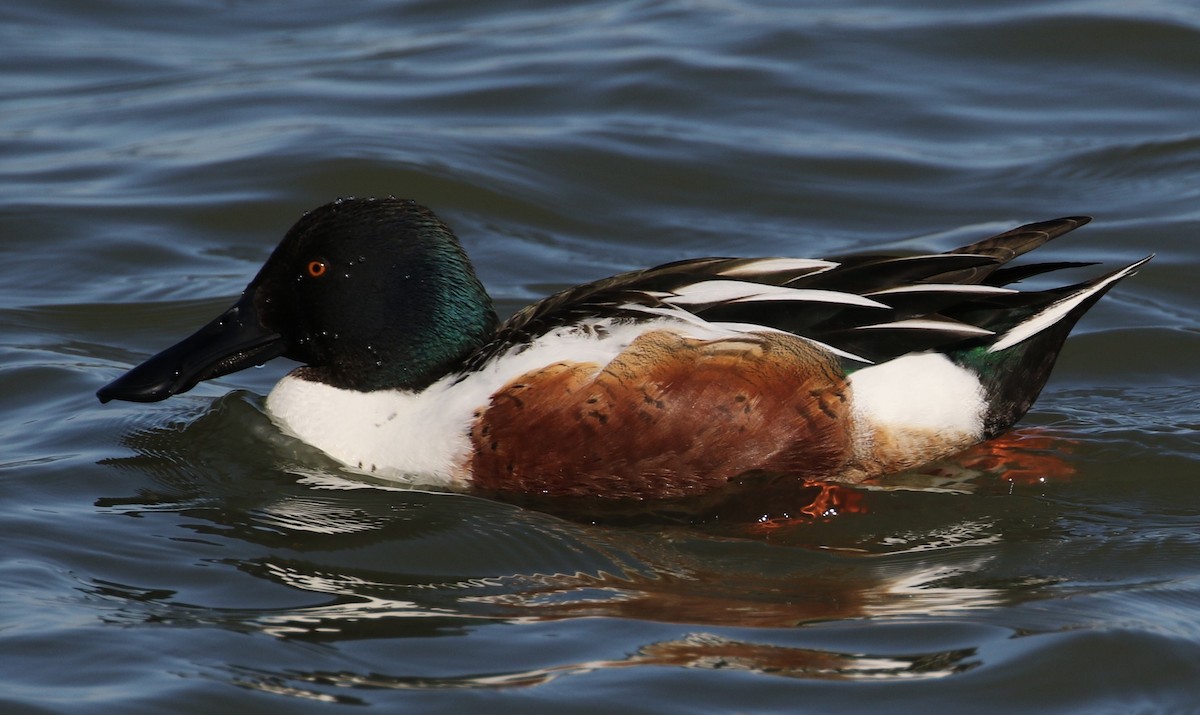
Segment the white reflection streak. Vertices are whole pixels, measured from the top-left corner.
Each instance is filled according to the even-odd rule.
[[[877,587],[865,593],[864,614],[870,616],[946,615],[971,610],[1001,606],[1005,603],[1003,590],[991,588],[952,587],[934,585],[939,581],[981,570],[991,556],[975,560],[966,566],[935,566],[915,571],[883,582]]]
[[[376,530],[385,522],[382,518],[372,516],[360,509],[330,504],[322,501],[290,498],[266,506],[253,512],[261,524],[290,530],[324,534],[343,534]]]
[[[264,615],[254,618],[266,634],[283,637],[307,633],[336,633],[340,631],[336,624],[367,620],[379,620],[395,618],[425,618],[450,616],[457,620],[468,619],[495,621],[498,617],[493,614],[472,614],[456,608],[439,608],[409,600],[377,597],[364,593],[370,590],[394,589],[396,585],[367,580],[347,575],[324,575],[300,572],[270,563],[264,565],[269,575],[285,585],[309,592],[352,597],[354,602],[340,603],[289,610],[285,613]],[[412,585],[417,589],[467,589],[507,586],[515,577],[500,577],[468,579],[463,581]],[[595,577],[580,573],[573,576],[559,574],[546,576],[522,575],[518,579],[532,583],[544,582],[548,585],[562,580],[591,579]],[[508,604],[503,598],[472,597],[459,600],[515,606],[525,605],[519,597]],[[540,616],[524,616],[513,614],[502,617],[505,622],[537,622],[543,620]]]
[[[471,617],[456,610],[432,608],[412,601],[382,598],[362,594],[365,589],[385,587],[386,585],[349,576],[328,577],[316,574],[306,574],[272,564],[266,564],[267,571],[282,583],[305,591],[338,595],[353,595],[357,602],[341,603],[292,610],[279,614],[263,615],[255,619],[265,634],[284,637],[307,633],[337,633],[340,629],[330,623],[399,618],[436,617],[450,615],[460,618]]]

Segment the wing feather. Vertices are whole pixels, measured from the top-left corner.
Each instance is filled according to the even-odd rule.
[[[492,340],[468,360],[468,369],[557,328],[596,319],[623,321],[673,321],[700,335],[784,331],[802,336],[846,360],[863,363],[885,361],[913,351],[965,349],[980,344],[999,351],[1045,329],[1135,269],[1140,263],[1086,284],[1039,291],[1021,291],[1005,286],[1030,276],[1089,264],[1073,262],[1040,263],[1008,268],[1004,264],[1084,224],[1087,217],[1067,217],[1018,227],[945,253],[913,256],[873,255],[821,259],[776,257],[758,258],[701,258],[673,262],[649,269],[625,273],[562,291],[520,310],[501,326]]]

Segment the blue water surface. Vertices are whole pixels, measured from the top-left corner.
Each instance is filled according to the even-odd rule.
[[[1063,713],[1200,712],[1200,296],[1194,278],[1200,265],[1200,8],[1188,0],[1007,2],[611,1],[281,3],[12,0],[0,8],[0,271],[0,710],[7,712],[335,712],[366,705],[423,712],[1034,712]],[[701,254],[830,256],[865,250],[944,250],[1026,221],[1089,213],[1096,221],[1041,251],[1046,259],[1124,264],[1155,252],[1156,260],[1105,298],[1078,327],[1043,395],[1003,453],[986,448],[855,496],[821,518],[793,510],[802,494],[759,506],[701,521],[681,516],[608,523],[470,496],[413,491],[356,476],[277,431],[261,401],[289,364],[226,376],[164,403],[98,405],[95,389],[226,308],[300,213],[339,196],[392,194],[422,201],[453,225],[504,315],[565,285]]]

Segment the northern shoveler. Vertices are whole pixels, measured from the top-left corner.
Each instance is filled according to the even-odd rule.
[[[97,391],[100,400],[157,401],[188,390],[201,382],[282,356],[304,363],[277,383],[267,399],[268,411],[281,428],[360,472],[416,483],[511,493],[643,500],[686,497],[715,491],[747,475],[766,472],[851,483],[914,467],[1003,433],[1025,414],[1041,390],[1071,327],[1104,293],[1151,257],[1083,283],[1040,291],[1018,291],[1010,285],[1030,276],[1091,263],[1043,263],[1008,268],[1006,262],[1088,222],[1083,216],[1029,224],[942,254],[908,256],[854,256],[832,260],[793,258],[699,258],[621,274],[559,292],[501,322],[454,233],[426,207],[398,198],[346,198],[308,212],[293,226],[236,303],[214,321]]]

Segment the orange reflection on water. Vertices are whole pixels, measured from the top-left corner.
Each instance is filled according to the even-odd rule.
[[[1026,484],[1066,480],[1075,475],[1076,471],[1073,465],[1062,457],[1063,453],[1070,454],[1078,441],[1059,436],[1043,428],[1029,427],[1011,431],[995,439],[976,445],[957,456],[955,460],[967,468],[997,474],[1008,481]]]

